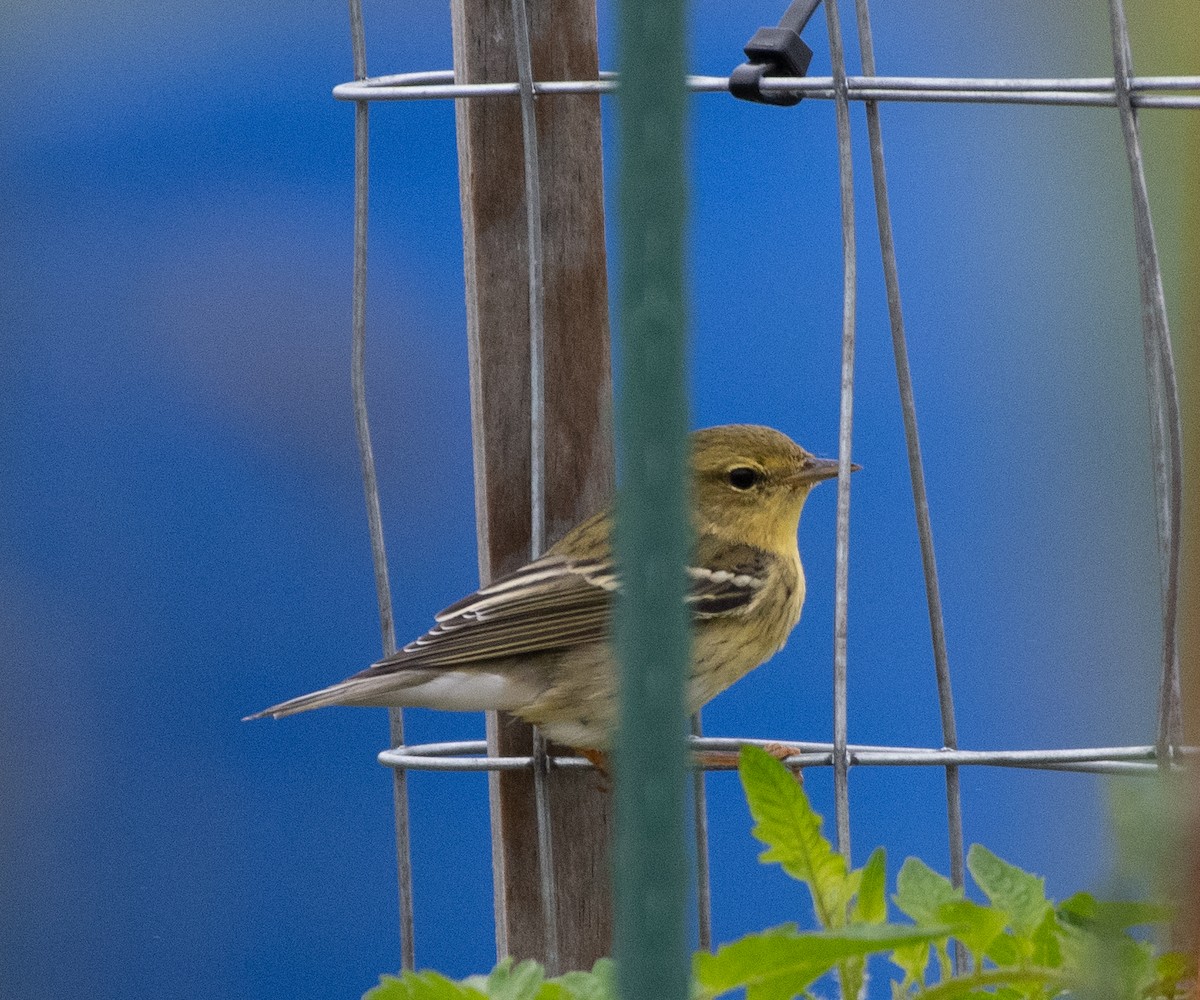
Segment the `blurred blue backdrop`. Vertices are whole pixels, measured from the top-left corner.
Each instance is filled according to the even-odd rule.
[[[329,95],[351,72],[345,7],[330,2],[259,6],[204,0],[174,7],[135,1],[7,6],[3,12],[0,119],[2,316],[0,610],[4,641],[0,710],[0,994],[54,997],[83,986],[92,997],[355,996],[399,963],[390,776],[373,758],[387,742],[383,711],[333,710],[277,724],[241,725],[242,714],[357,671],[379,654],[375,601],[348,394],[353,110]],[[1127,177],[1116,116],[1106,110],[893,105],[882,110],[901,274],[940,564],[962,745],[980,749],[1150,742],[1158,626],[1147,424]],[[694,423],[772,423],[823,455],[836,453],[841,275],[833,107],[814,100],[786,112],[710,95],[693,99],[691,274]],[[374,108],[368,380],[401,637],[477,582],[453,107],[427,102]],[[852,548],[849,725],[852,741],[939,746],[940,735],[921,575],[877,248],[862,108],[855,108],[860,304]],[[1068,1],[879,5],[874,22],[883,74],[1098,76],[1112,73],[1104,8]],[[485,780],[480,776],[413,776],[418,963],[462,976],[494,961]],[[970,770],[963,776],[967,837],[1045,875],[1058,897],[1103,882],[1107,847],[1101,780],[1064,774]],[[821,740],[830,737],[834,498],[829,487],[814,494],[800,532],[810,585],[804,619],[787,650],[709,707],[710,733]],[[806,896],[776,870],[760,869],[735,776],[710,777],[716,937],[809,916]],[[929,769],[857,769],[851,781],[856,861],[886,843],[892,876],[907,853],[946,868],[943,776]],[[374,74],[451,65],[448,11],[367,2],[368,64]],[[691,63],[697,72],[727,74],[752,31],[777,19],[783,3],[694,3]],[[413,741],[482,735],[482,718],[411,712]],[[811,771],[807,784],[821,811],[832,814],[830,775]],[[809,29],[816,73],[829,73],[822,16]],[[613,66],[611,8],[603,6],[603,65]]]

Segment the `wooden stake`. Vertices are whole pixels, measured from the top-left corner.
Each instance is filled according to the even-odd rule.
[[[465,265],[480,576],[485,581],[522,565],[530,555],[529,290],[520,109],[516,97],[461,100],[456,104]],[[545,258],[546,518],[548,544],[610,500],[614,485],[611,386],[599,99],[595,94],[538,98],[537,117]],[[608,854],[611,802],[595,772],[550,771],[550,791],[560,959],[565,969],[588,968],[611,949],[612,913]],[[523,772],[490,775],[497,944],[498,954],[545,960],[532,774]],[[535,80],[596,79],[598,67],[595,0],[528,0]],[[461,83],[517,81],[510,0],[452,0],[456,80]],[[488,740],[493,754],[529,755],[532,745],[530,729],[511,717],[488,715]]]

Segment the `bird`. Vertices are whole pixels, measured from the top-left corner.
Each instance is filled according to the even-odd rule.
[[[541,729],[546,738],[596,759],[610,751],[617,725],[617,668],[609,633],[614,598],[620,587],[620,569],[614,562],[611,543],[613,516],[608,508],[583,521],[540,556],[514,572],[491,582],[436,614],[433,628],[391,655],[339,683],[277,704],[245,718],[280,717],[332,705],[414,707],[467,711],[506,711]],[[691,666],[685,695],[690,714],[780,650],[799,620],[807,586],[796,539],[802,509],[813,486],[838,475],[838,461],[815,457],[780,431],[763,426],[738,423],[693,431],[690,437],[693,552],[686,569],[686,600],[693,622]]]

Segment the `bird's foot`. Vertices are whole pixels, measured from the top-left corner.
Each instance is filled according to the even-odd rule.
[[[782,763],[786,763],[788,759],[802,753],[802,749],[797,746],[774,742],[766,745],[762,748],[771,756]],[[804,782],[802,769],[793,767],[788,769],[793,775],[798,783],[802,786]]]

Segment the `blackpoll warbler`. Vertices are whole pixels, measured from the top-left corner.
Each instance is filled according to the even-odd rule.
[[[608,750],[615,731],[617,671],[608,636],[613,596],[620,582],[610,551],[611,513],[604,510],[577,526],[538,559],[466,597],[436,616],[435,627],[390,657],[333,686],[280,703],[248,718],[279,717],[327,705],[404,706],[473,711],[504,710],[540,727],[549,739],[580,749]],[[800,618],[806,582],[796,544],[801,509],[813,485],[838,474],[838,462],[814,457],[777,430],[753,425],[729,425],[697,431],[692,436],[694,556],[686,570],[690,584],[688,602],[694,618],[692,665],[686,701],[691,713],[779,650]]]

